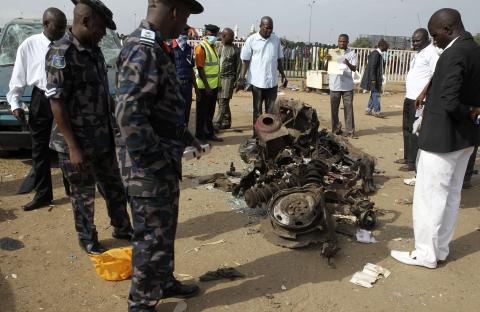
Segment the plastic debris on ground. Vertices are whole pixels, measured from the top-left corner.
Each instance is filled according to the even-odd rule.
[[[199,246],[192,249],[190,249],[184,252],[187,253],[196,252],[200,251],[201,248],[207,246],[217,245],[225,243],[225,240],[222,239],[222,240],[202,244]]]
[[[21,249],[25,247],[24,243],[19,240],[14,239],[9,237],[5,237],[0,239],[0,249],[2,250],[11,251],[15,251]]]
[[[263,207],[257,208],[249,208],[244,199],[238,198],[232,198],[226,201],[230,205],[231,209],[238,213],[247,214],[245,215],[251,216],[266,217],[268,214],[267,210]]]
[[[403,183],[409,186],[415,186],[416,180],[416,178],[413,178],[409,179],[405,179],[404,178]]]
[[[244,278],[246,275],[231,267],[223,267],[225,268],[220,268],[215,271],[210,271],[200,276],[199,280],[202,282],[213,281],[217,280],[226,279],[234,280],[237,278]]]
[[[369,244],[373,243],[377,243],[378,241],[373,237],[371,232],[363,229],[357,229],[356,236],[357,241],[361,243]]]
[[[372,288],[375,282],[382,277],[384,278],[388,278],[392,272],[375,264],[367,263],[363,269],[363,270],[354,274],[350,281],[353,284],[367,288]]]
[[[185,301],[181,301],[179,302],[178,302],[174,310],[172,311],[175,312],[183,312],[187,311],[187,309],[188,307],[186,302]]]
[[[209,190],[219,189],[225,192],[232,192],[235,183],[240,183],[240,178],[236,177],[230,177],[225,174],[221,173],[216,173],[216,174],[204,176],[198,178],[198,182],[201,186],[207,184],[206,189]]]
[[[300,91],[300,88],[296,85],[292,85],[290,88],[290,90],[295,91]]]
[[[175,276],[178,280],[183,281],[192,280],[195,278],[192,275],[179,273],[174,273]]]
[[[395,203],[401,205],[409,205],[413,204],[413,199],[405,198],[401,198],[403,199],[399,199],[395,200]]]

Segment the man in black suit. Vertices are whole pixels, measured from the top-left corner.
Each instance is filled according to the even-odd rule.
[[[388,43],[384,39],[380,39],[377,45],[377,49],[370,53],[365,71],[363,75],[360,87],[365,90],[371,91],[371,94],[366,112],[367,115],[372,115],[376,117],[383,117],[380,112],[381,110],[380,99],[381,95],[384,70],[384,61],[382,55],[382,53],[387,51],[389,47]]]
[[[413,206],[413,222],[415,238],[415,250],[411,252],[392,251],[391,256],[402,263],[430,268],[437,268],[437,262],[446,260],[449,253],[449,244],[453,236],[461,197],[461,189],[468,161],[480,136],[480,127],[474,123],[480,113],[480,48],[474,41],[470,33],[466,32],[459,12],[452,9],[441,9],[431,17],[428,27],[435,44],[445,50],[438,61],[428,93],[419,140],[419,156]]]

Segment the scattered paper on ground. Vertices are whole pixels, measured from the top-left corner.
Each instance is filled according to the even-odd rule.
[[[366,244],[377,243],[377,240],[373,237],[371,232],[363,229],[358,229],[356,233],[356,237],[358,242],[364,243]]]
[[[354,274],[350,281],[351,283],[367,288],[372,288],[374,283],[381,277],[388,278],[391,273],[389,270],[385,269],[380,266],[374,264],[368,263],[364,267],[363,271],[357,272]]]

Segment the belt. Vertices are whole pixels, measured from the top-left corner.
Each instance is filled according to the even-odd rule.
[[[168,121],[162,120],[161,122],[153,123],[151,123],[157,135],[161,137],[166,138],[182,141],[184,140],[186,132],[187,132],[187,127],[184,125],[180,125],[172,123]]]

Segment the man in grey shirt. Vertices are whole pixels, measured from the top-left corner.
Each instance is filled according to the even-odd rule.
[[[332,132],[338,135],[343,134],[341,124],[338,115],[341,98],[343,97],[345,125],[345,135],[351,137],[355,137],[355,129],[353,105],[353,94],[354,84],[352,75],[357,69],[357,56],[354,51],[348,48],[349,38],[348,34],[341,34],[338,39],[338,47],[340,50],[344,50],[344,59],[340,67],[344,69],[342,75],[336,75],[330,74],[329,79],[331,110]],[[330,60],[331,56],[326,59]]]

